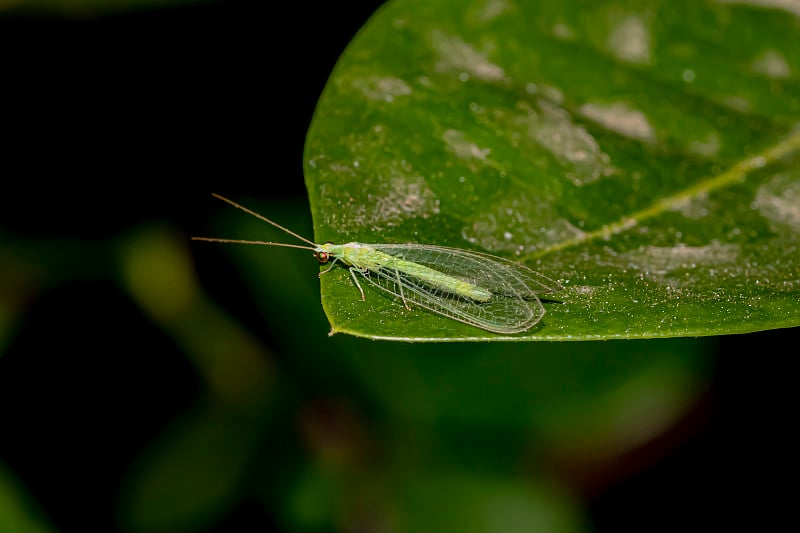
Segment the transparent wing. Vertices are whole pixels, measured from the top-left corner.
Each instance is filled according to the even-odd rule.
[[[366,280],[375,286],[408,302],[448,317],[492,332],[510,334],[528,330],[540,320],[545,311],[537,295],[561,289],[559,284],[519,263],[491,255],[454,248],[420,244],[369,244],[375,250],[422,265],[488,290],[492,295],[488,301],[481,302],[446,290],[441,287],[418,278],[409,273],[389,268],[382,268],[362,274]]]

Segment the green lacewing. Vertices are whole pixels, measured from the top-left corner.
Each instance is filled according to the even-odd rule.
[[[359,279],[397,298],[409,310],[415,305],[449,318],[495,333],[506,334],[520,333],[531,328],[542,319],[545,311],[538,295],[564,289],[559,283],[519,263],[500,257],[478,252],[442,246],[411,243],[402,244],[332,243],[317,244],[263,216],[231,200],[217,194],[213,196],[265,222],[302,241],[305,245],[236,239],[192,237],[201,241],[276,246],[309,250],[320,263],[330,265],[318,275],[326,274],[338,263],[348,268],[352,279],[363,301],[367,299]]]

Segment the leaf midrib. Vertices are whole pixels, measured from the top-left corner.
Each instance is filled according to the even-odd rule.
[[[786,138],[754,155],[741,160],[721,173],[702,180],[669,196],[662,198],[648,206],[629,215],[605,225],[597,230],[586,232],[577,237],[550,245],[525,256],[522,261],[535,259],[598,239],[606,240],[615,235],[637,226],[643,222],[666,212],[671,211],[689,201],[726,187],[744,182],[749,175],[768,166],[785,157],[800,151],[800,132],[794,132]]]

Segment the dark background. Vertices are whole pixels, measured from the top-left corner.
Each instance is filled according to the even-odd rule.
[[[189,234],[204,234],[208,217],[221,207],[208,196],[210,192],[257,197],[303,197],[302,160],[304,138],[317,100],[340,53],[381,2],[284,3],[229,1],[107,16],[53,17],[0,13],[4,142],[0,204],[0,241],[91,241],[110,237],[152,219],[165,220]],[[137,453],[175,413],[186,407],[199,385],[177,347],[110,283],[88,279],[71,281],[38,293],[6,352],[0,358],[0,458],[18,475],[59,531],[113,530],[115,486]],[[665,530],[777,525],[793,516],[797,440],[789,437],[797,419],[793,360],[798,353],[798,329],[721,338],[712,389],[694,416],[659,441],[605,470],[588,491],[590,519],[598,532],[641,528]],[[242,503],[214,530],[221,531],[269,530],[276,527],[270,514],[258,505]],[[246,307],[226,302],[243,322],[256,322]],[[219,286],[210,291],[225,301]]]

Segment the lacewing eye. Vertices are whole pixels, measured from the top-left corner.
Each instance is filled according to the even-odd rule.
[[[328,253],[323,251],[324,252],[317,252],[314,254],[318,261],[322,264],[329,262],[330,258],[329,254]]]

